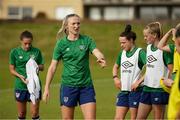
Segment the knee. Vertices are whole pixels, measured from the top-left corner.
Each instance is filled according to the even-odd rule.
[[[32,110],[31,113],[32,118],[35,118],[39,116],[39,111],[37,110]]]

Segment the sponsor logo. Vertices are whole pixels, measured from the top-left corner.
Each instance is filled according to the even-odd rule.
[[[157,60],[153,55],[149,55],[147,58],[147,62],[150,63],[157,61]]]
[[[154,68],[154,65],[148,64],[147,63],[147,67],[152,68]]]
[[[121,64],[125,69],[126,69],[133,66],[133,64],[128,61],[126,61]]]
[[[67,97],[65,97],[63,98],[65,103],[67,103],[69,98]]]
[[[130,70],[122,70],[123,73],[132,73],[132,71]]]

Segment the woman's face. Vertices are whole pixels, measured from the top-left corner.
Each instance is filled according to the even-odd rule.
[[[134,44],[133,45],[133,40],[129,40],[125,37],[119,37],[120,44],[122,49],[126,51],[130,51],[132,47]]]
[[[153,44],[155,41],[155,35],[151,34],[148,29],[144,29],[146,30],[143,30],[144,40],[146,40],[146,43],[149,44]]]
[[[68,21],[67,26],[66,28],[68,32],[68,35],[73,34],[74,35],[78,35],[80,31],[80,18],[76,16],[75,16],[68,18],[68,19],[67,23]]]
[[[29,38],[24,37],[21,41],[22,48],[26,51],[29,50],[32,44],[32,40],[33,39]]]

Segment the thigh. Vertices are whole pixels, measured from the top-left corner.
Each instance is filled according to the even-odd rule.
[[[128,107],[118,106],[116,106],[115,120],[120,120],[124,119],[129,109]]]
[[[151,111],[152,107],[152,105],[146,104],[140,102],[139,104],[137,116],[137,119],[147,119],[148,116]]]
[[[32,102],[30,103],[31,115],[33,117],[38,117],[39,116],[39,112],[40,100],[36,101],[36,102],[34,105]]]
[[[125,107],[129,108],[129,93],[127,92],[120,92],[117,97],[116,104],[116,106],[121,107]]]
[[[63,105],[69,107],[73,107],[77,106],[77,102],[79,98],[79,89],[75,87],[71,87],[62,85],[60,91],[60,101],[61,105]]]
[[[79,100],[79,104],[81,105],[89,103],[96,103],[95,92],[95,91],[93,86],[87,86],[89,87],[84,87],[80,88]]]
[[[165,105],[152,105],[152,106],[154,113],[154,119],[164,119],[165,109]]]
[[[80,105],[84,118],[84,119],[91,120],[96,119],[96,103],[92,102],[90,103],[88,103]]]
[[[61,107],[62,119],[66,120],[64,119],[66,119],[70,120],[74,118],[74,111],[75,107],[70,107],[62,105]]]
[[[131,107],[130,109],[129,107],[130,111],[130,116],[131,120],[135,120],[137,116],[138,108]]]

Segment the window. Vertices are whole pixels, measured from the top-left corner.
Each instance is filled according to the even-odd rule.
[[[18,7],[8,7],[8,17],[11,19],[19,19],[20,17],[20,8]]]
[[[32,17],[32,8],[30,7],[24,7],[22,10],[22,18],[25,19],[31,19]]]
[[[71,7],[58,7],[55,12],[56,18],[56,19],[60,20],[64,19],[64,18],[66,15],[74,13],[74,9]]]
[[[30,7],[22,7],[24,8],[16,7],[8,7],[8,18],[11,19],[21,19],[28,18],[32,18],[32,8]]]

